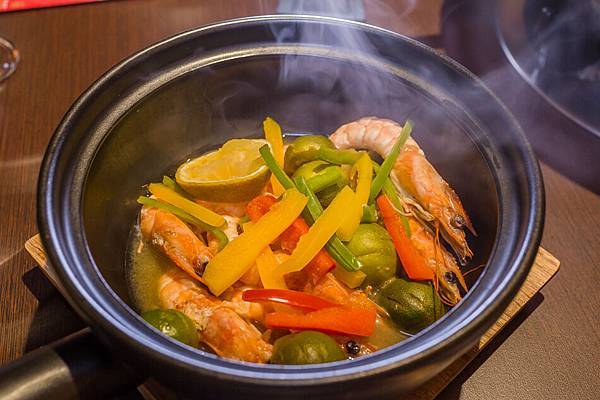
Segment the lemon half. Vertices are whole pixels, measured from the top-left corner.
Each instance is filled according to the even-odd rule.
[[[177,183],[186,191],[201,200],[216,202],[239,202],[248,201],[259,194],[263,189],[270,176],[270,172],[259,153],[259,149],[268,142],[262,139],[233,139],[224,143],[220,149],[206,154],[182,164],[178,169],[175,176]]]

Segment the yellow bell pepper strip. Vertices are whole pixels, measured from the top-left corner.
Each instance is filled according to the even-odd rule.
[[[352,191],[349,187],[345,186],[336,196],[327,209],[325,209],[321,215],[309,229],[307,233],[301,237],[296,247],[289,258],[277,269],[283,275],[288,273],[302,270],[317,254],[327,243],[345,219],[347,215],[347,205],[352,199],[354,195]]]
[[[359,287],[363,283],[366,278],[366,274],[360,270],[354,271],[348,271],[345,269],[338,266],[333,270],[334,276],[347,286],[352,289]]]
[[[173,190],[184,197],[189,199],[192,200],[191,195],[184,190],[175,180],[165,175],[166,176],[163,176],[162,184]]]
[[[239,236],[233,240],[207,264],[203,278],[212,293],[218,296],[239,279],[253,265],[260,253],[293,223],[303,210],[307,202],[307,198],[295,189],[289,189],[284,195],[283,199],[272,207],[264,216],[250,226]]]
[[[336,263],[349,271],[355,271],[361,268],[362,264],[359,261],[342,242],[335,234],[328,242],[326,247],[329,253]],[[310,224],[314,224],[315,220],[322,214],[323,209],[316,196],[310,189],[303,177],[299,176],[294,180],[299,191],[308,197],[308,202],[303,214],[304,219]]]
[[[263,249],[256,260],[256,263],[262,284],[265,289],[287,289],[287,286],[282,275],[277,273],[276,270],[279,265],[269,245]]]
[[[284,150],[282,132],[281,128],[277,122],[268,116],[263,123],[263,127],[265,138],[271,146],[275,160],[280,167],[283,167],[284,159]],[[285,189],[284,188],[275,176],[271,175],[270,180],[273,190],[273,194],[277,197],[284,193]]]
[[[358,175],[357,186],[353,201],[346,206],[347,218],[340,226],[337,232],[338,237],[343,241],[349,241],[360,223],[363,212],[363,206],[367,204],[370,192],[373,169],[371,160],[367,153],[363,153],[356,163],[354,164],[353,169]]]
[[[149,191],[158,198],[163,201],[179,208],[203,222],[214,227],[221,227],[225,225],[226,221],[222,216],[184,197],[163,184],[157,183],[152,183],[148,185]]]

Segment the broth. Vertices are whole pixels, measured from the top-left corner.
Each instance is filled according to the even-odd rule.
[[[159,298],[158,287],[159,277],[173,268],[177,268],[170,260],[151,244],[143,240],[137,222],[131,231],[127,252],[126,275],[129,293],[136,311],[140,313],[161,308],[163,307]],[[380,349],[391,346],[406,339],[411,336],[404,333],[388,318],[378,318],[374,334],[366,339],[369,343],[376,346]],[[208,347],[200,345],[201,350],[212,352]],[[273,338],[278,336],[273,334]]]
[[[138,225],[133,227],[128,248],[126,271],[127,282],[130,296],[136,309],[140,313],[151,310],[161,308],[161,303],[158,296],[158,281],[160,276],[172,268],[176,268],[172,262],[156,248],[149,244],[143,241]]]

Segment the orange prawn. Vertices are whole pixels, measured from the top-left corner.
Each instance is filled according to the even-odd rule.
[[[143,237],[159,248],[180,268],[195,280],[202,281],[200,275],[205,265],[214,255],[213,251],[202,242],[186,224],[174,215],[168,212],[155,208],[144,206],[141,211],[140,218],[140,229]]]
[[[454,191],[429,162],[420,147],[414,139],[408,138],[393,168],[391,176],[393,181],[397,183],[440,223],[443,236],[457,253],[462,260],[472,257],[472,252],[469,248],[464,230],[465,227],[475,234],[472,224],[457,195]],[[339,149],[351,148],[372,150],[383,157],[388,155],[402,130],[402,126],[394,121],[372,117],[366,117],[341,126],[329,137]]]
[[[257,328],[238,314],[233,308],[236,302],[224,302],[213,296],[205,289],[196,283],[178,269],[172,268],[159,278],[159,297],[164,308],[175,309],[187,315],[194,323],[198,331],[199,339],[219,355],[226,358],[258,363],[265,363],[270,359],[272,352],[272,345],[265,341]]]

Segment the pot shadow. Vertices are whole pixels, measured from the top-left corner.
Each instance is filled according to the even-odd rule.
[[[83,329],[86,326],[59,291],[53,285],[43,273],[39,267],[34,267],[23,274],[22,281],[38,302],[38,306],[35,311],[27,333],[27,338],[23,350],[24,354],[42,346],[50,344]],[[107,400],[144,400],[145,398],[133,384],[131,387],[110,396]],[[83,381],[77,383],[93,384]],[[68,356],[64,361],[69,364]]]
[[[38,304],[27,332],[27,337],[23,351],[28,352],[44,345],[48,344],[84,328],[84,324],[61,294],[51,283],[37,266],[23,273],[22,280],[24,284],[37,300]]]
[[[488,344],[446,387],[436,398],[436,400],[460,399],[461,395],[462,386],[473,374],[512,334],[544,301],[544,295],[538,291],[508,323]]]

